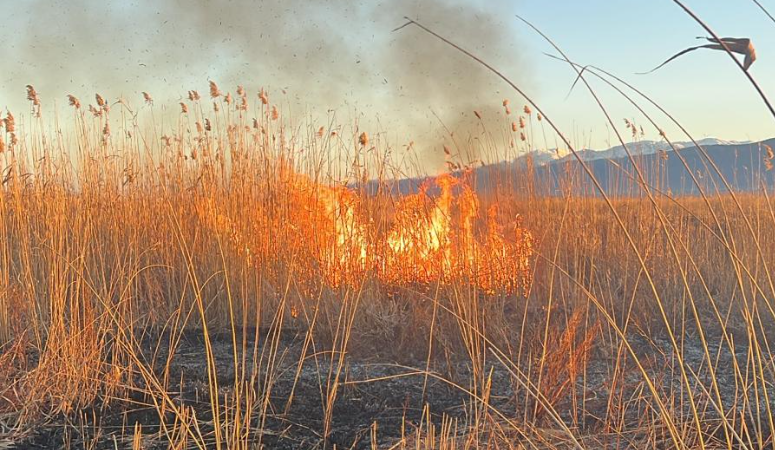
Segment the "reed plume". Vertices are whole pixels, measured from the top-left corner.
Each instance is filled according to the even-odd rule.
[[[75,109],[79,109],[81,108],[81,104],[79,99],[73,95],[67,95],[68,99],[69,105],[74,107]]]
[[[210,95],[213,99],[218,97],[221,96],[221,92],[215,82],[211,80],[210,82],[209,80],[209,85]]]

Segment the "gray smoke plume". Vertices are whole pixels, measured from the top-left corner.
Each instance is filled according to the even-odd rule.
[[[418,20],[508,72],[518,83],[530,82],[516,37],[513,1],[425,0],[362,1],[336,0],[311,2],[299,0],[267,1],[146,0],[105,2],[86,0],[32,0],[19,3],[7,19],[20,30],[9,34],[1,54],[5,73],[0,85],[0,100],[9,107],[24,107],[24,84],[33,84],[47,105],[54,99],[61,105],[70,92],[88,102],[96,91],[112,99],[120,95],[140,101],[139,92],[149,91],[159,104],[166,102],[171,106],[191,88],[206,92],[207,80],[216,80],[225,92],[242,84],[254,94],[259,87],[268,87],[273,99],[291,105],[293,116],[324,115],[330,109],[336,110],[340,120],[358,119],[362,127],[380,125],[397,145],[414,140],[424,151],[431,170],[438,169],[444,133],[442,123],[463,142],[482,131],[473,110],[502,127],[504,120],[501,99],[511,95],[500,80],[447,46],[412,26],[395,33],[390,31],[403,23],[406,15]]]

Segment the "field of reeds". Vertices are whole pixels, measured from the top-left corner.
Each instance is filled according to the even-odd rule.
[[[136,99],[82,101],[71,95],[67,113],[48,114],[34,87],[28,86],[29,114],[4,113],[0,138],[0,448],[380,448],[403,449],[500,448],[773,448],[775,355],[771,348],[775,318],[775,206],[766,189],[742,194],[699,189],[702,195],[675,198],[644,182],[641,173],[626,174],[641,195],[573,195],[572,183],[584,173],[567,176],[565,194],[544,195],[529,167],[487,165],[533,148],[533,129],[549,120],[535,104],[504,101],[504,128],[477,141],[478,149],[446,147],[448,174],[420,179],[412,193],[397,193],[396,180],[420,175],[420,158],[412,148],[393,147],[378,130],[360,130],[356,124],[312,123],[303,117],[286,117],[267,91],[250,92],[239,86],[230,94],[211,81],[207,95],[191,90],[170,121],[147,93]],[[476,177],[487,172],[492,188],[477,193]],[[771,167],[772,149],[761,156]]]

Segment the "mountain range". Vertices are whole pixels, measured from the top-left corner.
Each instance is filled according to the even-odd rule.
[[[759,142],[727,141],[714,138],[698,140],[699,148],[692,142],[674,142],[675,151],[664,141],[640,141],[626,144],[645,181],[657,191],[674,195],[697,195],[700,188],[711,194],[730,191],[743,192],[759,191],[764,187],[775,188],[775,170],[767,169],[775,162],[771,153],[775,148],[775,138]],[[546,195],[559,195],[569,192],[578,195],[600,195],[576,157],[566,150],[549,149],[532,151],[513,160],[474,168],[476,190],[486,192],[497,186],[502,189],[505,183],[512,189]],[[579,157],[594,175],[603,190],[609,195],[636,196],[643,194],[635,168],[622,145],[603,150],[584,149],[576,151]],[[430,177],[402,179],[389,184],[394,194],[408,194],[417,191]],[[375,192],[379,185],[376,181],[366,185],[367,191]],[[462,172],[456,172],[454,176],[462,176]]]
[[[514,161],[526,160],[531,157],[536,165],[543,165],[557,161],[576,160],[569,150],[557,149],[532,150]],[[644,140],[626,144],[632,156],[650,155],[655,153],[672,151],[672,147],[665,141],[658,141]],[[576,151],[583,160],[588,161],[603,159],[615,159],[628,157],[624,146],[619,145],[605,150],[582,149]],[[715,138],[705,138],[697,141],[700,146],[739,146],[751,143],[751,141],[727,141]],[[684,142],[673,142],[673,148],[682,149],[695,147],[694,143],[690,141]]]

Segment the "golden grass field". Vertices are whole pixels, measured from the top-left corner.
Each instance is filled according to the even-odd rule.
[[[0,434],[1,448],[391,448],[395,449],[512,448],[772,448],[773,430],[775,290],[775,206],[767,191],[676,197],[656,193],[629,174],[642,195],[542,195],[528,168],[505,170],[492,166],[493,189],[476,192],[476,167],[515,157],[529,148],[547,119],[529,105],[502,103],[510,119],[473,147],[446,148],[449,172],[426,180],[414,193],[398,196],[393,188],[396,179],[419,174],[419,156],[410,148],[392,146],[379,131],[285,116],[268,91],[226,93],[212,81],[208,95],[191,90],[165,125],[151,98],[82,101],[70,95],[67,114],[48,115],[32,85],[27,90],[31,111],[23,122],[7,111],[0,129]]]

